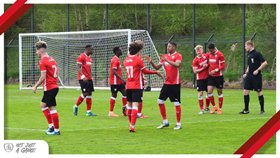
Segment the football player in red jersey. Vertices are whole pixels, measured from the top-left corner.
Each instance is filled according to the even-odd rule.
[[[111,92],[112,94],[110,100],[110,107],[108,116],[111,117],[118,117],[118,115],[113,112],[115,104],[115,99],[116,101],[118,91],[120,91],[122,94],[122,98],[123,108],[122,106],[123,115],[126,116],[126,105],[127,103],[125,85],[125,81],[122,77],[122,72],[121,63],[119,58],[122,54],[122,50],[118,47],[112,48],[115,55],[112,57],[110,67],[110,78]]]
[[[46,118],[49,125],[48,129],[44,132],[49,135],[60,135],[59,126],[59,118],[58,113],[56,109],[56,96],[59,90],[57,82],[58,76],[58,71],[56,61],[51,56],[50,57],[46,51],[47,47],[47,43],[43,41],[40,41],[35,44],[36,49],[36,53],[39,57],[40,59],[39,63],[40,67],[41,75],[39,79],[36,83],[32,89],[35,94],[37,90],[37,87],[41,85],[43,82],[43,87],[44,93],[43,97],[41,101],[41,106],[40,104],[43,113]]]
[[[213,106],[212,110],[211,110],[210,114],[214,114],[217,111],[218,114],[222,114],[223,97],[222,88],[223,90],[224,79],[223,72],[225,65],[225,61],[223,53],[218,50],[215,46],[214,44],[209,44],[208,47],[209,52],[204,55],[208,58],[209,68],[208,87],[207,89],[208,97],[210,101]],[[216,107],[213,94],[214,87],[216,87],[217,88],[219,104],[219,108]]]
[[[203,46],[199,45],[198,44],[195,48],[196,53],[197,55],[193,60],[192,65],[193,71],[196,75],[197,85],[198,97],[198,101],[200,109],[199,115],[204,113],[204,110],[206,111],[207,108],[209,112],[209,100],[206,96],[206,105],[205,110],[204,108],[203,95],[203,91],[206,91],[207,93],[207,79],[209,74],[208,73],[208,61],[206,57],[204,56],[203,51]]]
[[[78,113],[78,107],[83,101],[85,97],[86,99],[86,107],[87,111],[86,112],[86,116],[97,116],[97,115],[91,112],[92,102],[92,93],[94,90],[91,72],[92,58],[89,56],[93,54],[93,46],[91,45],[86,45],[86,48],[85,46],[86,51],[80,54],[77,59],[78,71],[78,77],[79,83],[81,87],[82,93],[78,98],[75,105],[73,107],[73,111],[74,115],[77,115]]]
[[[128,119],[130,124],[129,131],[131,132],[135,132],[135,125],[137,117],[138,107],[139,102],[141,102],[142,93],[143,89],[143,83],[142,79],[143,79],[142,73],[147,74],[156,74],[161,77],[163,76],[160,73],[156,71],[152,71],[145,68],[144,63],[140,54],[145,44],[141,41],[136,41],[129,44],[129,53],[125,60],[124,61],[124,66],[126,70],[126,75],[127,77],[126,84],[127,99],[128,103],[127,110]]]
[[[158,103],[161,115],[163,120],[161,125],[156,128],[161,129],[169,126],[169,123],[166,116],[166,111],[164,103],[168,97],[172,103],[173,102],[176,109],[176,117],[177,121],[174,130],[178,130],[182,128],[180,120],[181,120],[181,116],[180,95],[180,82],[179,71],[180,65],[182,61],[182,55],[176,51],[176,47],[177,47],[176,43],[172,42],[168,42],[167,49],[168,53],[166,54],[161,54],[161,59],[159,63],[158,64],[154,64],[152,60],[149,56],[146,56],[146,58],[153,67],[157,70],[164,66],[164,69],[166,73],[166,79],[164,84],[161,90],[160,95],[158,99]]]

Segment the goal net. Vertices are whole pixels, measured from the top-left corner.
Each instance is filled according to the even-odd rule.
[[[131,41],[140,40],[144,41],[144,48],[141,55],[149,55],[156,64],[159,60],[159,55],[148,32],[144,30],[107,30],[105,31],[94,31],[72,32],[41,33],[31,33],[19,34],[19,57],[20,89],[30,89],[36,82],[40,76],[40,72],[38,62],[39,60],[36,54],[35,43],[40,40],[47,42],[48,46],[47,50],[48,54],[56,60],[59,68],[59,84],[61,88],[79,88],[79,84],[77,78],[77,68],[76,59],[81,53],[85,51],[85,46],[90,43],[94,48],[94,52],[91,57],[93,60],[92,70],[93,82],[96,89],[109,89],[109,76],[110,60],[114,55],[112,49],[117,46],[123,50],[123,55],[120,57],[122,65],[128,51],[128,46]],[[155,75],[145,75],[146,81],[145,86],[149,86],[153,89],[156,89],[162,86],[164,80]],[[143,57],[146,67],[150,69],[153,69],[151,65]],[[126,76],[124,68],[123,70],[123,76]]]

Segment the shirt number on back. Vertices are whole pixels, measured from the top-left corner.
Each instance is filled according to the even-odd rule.
[[[133,78],[133,66],[127,66],[126,69],[127,74],[127,78]]]
[[[57,66],[56,65],[52,65],[53,70],[54,68],[54,73],[53,77],[56,78],[57,78],[58,74],[57,76]]]

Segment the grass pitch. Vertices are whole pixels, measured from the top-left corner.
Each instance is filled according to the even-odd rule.
[[[19,91],[18,85],[5,85],[5,139],[14,140],[44,140],[48,142],[51,154],[232,154],[264,124],[275,112],[276,98],[276,94],[275,90],[264,90],[265,104],[266,115],[259,115],[259,106],[258,99],[255,92],[251,92],[250,105],[250,114],[246,115],[239,115],[238,113],[243,107],[243,97],[242,90],[224,90],[224,106],[222,115],[209,115],[211,114],[198,115],[199,109],[197,101],[197,92],[193,89],[182,89],[181,93],[182,103],[182,125],[183,129],[178,131],[172,130],[176,120],[174,105],[167,100],[166,103],[167,117],[171,125],[168,129],[155,129],[162,122],[157,103],[157,98],[160,92],[144,92],[143,113],[150,117],[143,119],[137,119],[136,128],[136,133],[129,133],[128,128],[129,127],[127,118],[121,115],[121,96],[120,93],[116,101],[115,112],[121,116],[117,118],[108,118],[110,91],[100,90],[96,90],[93,95],[93,112],[99,115],[96,117],[85,117],[86,108],[85,103],[80,104],[78,117],[72,114],[72,108],[77,98],[81,94],[80,90],[60,89],[57,98],[57,109],[59,113],[61,130],[61,136],[49,136],[44,134],[47,124],[39,106],[40,101],[43,95],[41,90],[35,94],[30,90]],[[273,137],[258,153],[273,154],[276,152],[275,137]],[[215,100],[217,101],[216,93]]]

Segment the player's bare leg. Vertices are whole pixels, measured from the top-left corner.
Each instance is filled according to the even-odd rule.
[[[113,109],[114,111],[115,101],[117,97],[117,93],[112,93],[112,95],[110,99],[110,107],[108,116],[111,117],[118,117],[118,115],[114,113]]]
[[[214,114],[217,110],[217,106],[216,108],[214,97],[213,94],[214,86],[208,86],[207,89],[208,93],[207,91],[208,95],[208,97],[210,101],[210,103],[211,103],[213,107],[210,113],[210,114]]]
[[[219,106],[217,114],[218,112],[218,114],[222,114],[222,110],[223,100],[223,96],[222,89],[220,88],[217,89],[218,96]]]

